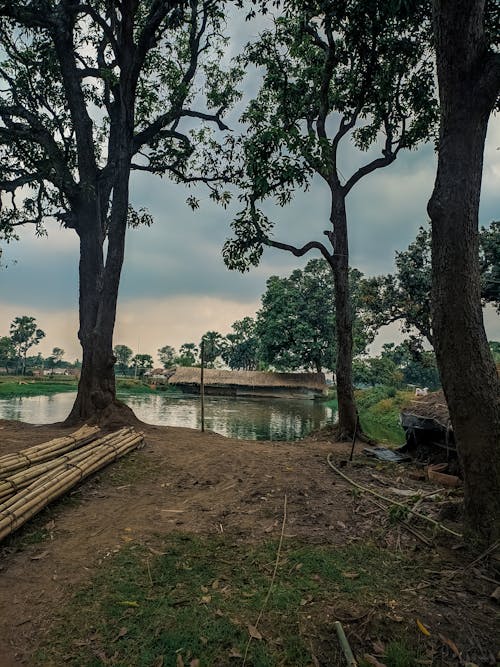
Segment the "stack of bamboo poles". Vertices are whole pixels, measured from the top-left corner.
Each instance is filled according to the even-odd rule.
[[[72,435],[60,438],[11,454],[0,457],[0,541],[27,521],[52,501],[65,493],[86,477],[131,451],[143,442],[143,434],[135,432],[133,428],[127,427],[98,439],[99,428],[85,426]]]

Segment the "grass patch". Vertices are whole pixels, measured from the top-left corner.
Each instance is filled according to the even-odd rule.
[[[275,541],[254,546],[230,544],[222,536],[205,538],[174,534],[163,539],[160,556],[141,545],[128,545],[103,565],[94,580],[76,595],[60,617],[35,657],[35,664],[95,667],[105,664],[148,666],[177,664],[177,656],[181,655],[185,665],[197,657],[203,667],[240,664],[249,636],[248,626],[254,624],[264,602],[271,578],[277,547]],[[312,664],[313,651],[323,664],[338,664],[331,659],[339,651],[326,610],[340,600],[366,609],[376,600],[391,599],[412,566],[392,554],[367,545],[340,548],[285,543],[274,589],[259,626],[263,639],[251,641],[247,664],[256,667],[283,665],[302,667]],[[395,663],[394,667],[406,667],[406,663]],[[314,635],[316,647],[310,642]]]
[[[154,390],[150,388],[150,386],[146,384],[141,380],[136,379],[132,378],[118,378],[116,381],[116,387],[118,395],[141,394],[147,394],[154,393]]]
[[[144,452],[134,451],[103,469],[98,475],[96,479],[102,478],[113,486],[121,486],[139,482],[145,479],[153,480],[161,474],[162,470],[158,467],[158,463],[145,456]]]
[[[34,380],[27,378],[15,377],[17,378],[10,377],[6,378],[0,378],[0,399],[7,399],[19,397],[26,397],[52,394],[70,391],[76,391],[77,387],[77,381],[73,378],[52,380]]]
[[[80,495],[77,488],[77,492],[73,494],[67,494],[54,501],[31,519],[24,525],[2,541],[0,545],[0,552],[11,553],[21,551],[30,546],[44,543],[51,539],[52,533],[55,527],[57,530],[57,517],[67,508],[77,507],[81,501]]]
[[[400,412],[402,407],[407,404],[413,395],[411,392],[397,391],[393,388],[385,387],[377,387],[369,389],[356,391],[356,400],[359,408],[361,425],[365,433],[376,441],[386,444],[399,445],[405,443],[405,435],[400,423]]]

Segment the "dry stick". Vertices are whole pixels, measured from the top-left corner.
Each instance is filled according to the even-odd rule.
[[[401,526],[404,528],[424,543],[427,547],[432,548],[433,544],[430,541],[414,528],[404,521],[398,520]],[[373,503],[380,509],[386,511],[387,507],[373,498],[368,499]]]
[[[280,538],[278,546],[274,568],[267,594],[255,623],[254,627],[256,630],[261,619],[270,597],[276,576],[280,558],[287,516],[287,495],[286,492],[284,498],[283,517]],[[246,647],[242,667],[245,667],[246,662],[249,649],[252,639],[252,635],[250,635]]]
[[[361,485],[354,481],[346,475],[331,462],[332,454],[328,454],[327,461],[330,467],[340,476],[353,486],[363,491],[373,495],[391,504],[408,510],[408,506],[402,503],[393,500],[382,495],[367,487]],[[463,535],[449,528],[429,517],[418,512],[412,511],[412,514],[430,523],[436,527],[457,537],[462,538]]]
[[[358,664],[353,654],[343,629],[342,625],[339,621],[335,621],[334,626],[346,660],[349,667],[358,667]]]

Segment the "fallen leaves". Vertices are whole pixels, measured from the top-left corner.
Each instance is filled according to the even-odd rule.
[[[430,632],[423,624],[419,619],[416,619],[416,622],[417,626],[421,632],[423,634],[426,636],[430,636],[431,634]]]
[[[448,638],[441,634],[438,635],[442,643],[449,647],[454,655],[461,661],[461,654],[458,648],[454,642]]]
[[[248,626],[248,631],[251,638],[258,640],[262,640],[263,637],[256,627],[250,624]]]
[[[116,642],[128,634],[128,629],[125,627],[121,627],[118,633],[112,641],[112,642]]]

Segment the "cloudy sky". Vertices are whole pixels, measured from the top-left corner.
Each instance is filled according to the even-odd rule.
[[[203,188],[187,191],[184,187],[144,173],[133,175],[131,190],[133,205],[147,207],[155,218],[153,227],[128,231],[125,263],[122,277],[114,343],[126,344],[136,352],[155,354],[158,348],[169,343],[177,349],[184,342],[197,342],[206,330],[228,333],[234,320],[256,313],[268,276],[285,275],[316,255],[300,260],[285,252],[266,249],[260,266],[243,275],[225,269],[220,250],[230,231],[231,215],[238,207],[223,210],[211,202]],[[53,225],[47,238],[35,238],[31,230],[23,230],[20,241],[4,247],[2,261],[9,266],[0,270],[0,336],[8,334],[9,324],[17,315],[33,315],[47,335],[38,348],[46,356],[54,346],[62,347],[69,361],[82,356],[77,338],[78,268],[78,242],[74,232]],[[427,223],[426,204],[431,193],[435,174],[436,159],[432,146],[426,145],[416,151],[400,155],[394,164],[366,177],[351,191],[348,202],[351,263],[369,276],[392,271],[395,251],[405,249],[414,238],[419,225]],[[277,221],[275,238],[298,244],[314,238],[322,239],[322,230],[327,228],[329,203],[327,190],[320,182],[314,182],[308,193],[300,193],[286,209],[270,208],[268,213]],[[486,144],[480,223],[484,225],[500,217],[500,118],[492,117]],[[359,154],[346,143],[342,154],[341,171],[346,177],[363,161],[370,159],[370,154]],[[491,339],[500,340],[500,319],[492,310],[486,313],[487,332]],[[184,203],[188,194],[195,194],[201,201],[201,207],[193,213]],[[243,42],[251,37],[248,24],[237,26],[237,42]],[[396,328],[381,333],[378,343],[396,337]],[[255,87],[255,80],[246,83],[247,91]]]

